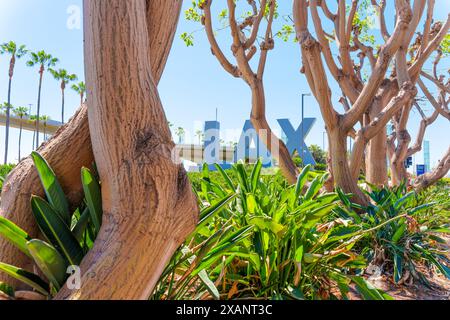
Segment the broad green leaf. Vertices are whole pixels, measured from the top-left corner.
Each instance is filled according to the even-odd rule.
[[[297,181],[295,194],[295,198],[298,199],[302,192],[304,186],[308,178],[309,171],[311,170],[311,165],[308,165],[304,167],[302,171],[298,177]]]
[[[352,280],[356,285],[358,292],[360,293],[364,300],[390,300],[393,298],[388,295],[384,293],[382,293],[371,284],[365,280],[361,277],[358,277],[354,276],[356,277],[351,277]]]
[[[220,294],[217,288],[213,282],[210,278],[206,270],[201,270],[198,275],[200,279],[203,283],[208,291],[213,297],[216,300],[220,300]]]
[[[403,273],[403,261],[401,253],[399,254],[395,253],[397,254],[394,254],[394,282],[397,283],[402,279]]]
[[[92,222],[95,228],[96,233],[100,232],[100,228],[102,223],[102,213],[103,215],[102,206],[102,200],[100,186],[98,182],[87,168],[82,168],[81,173],[81,177],[83,188],[85,195],[87,207],[88,207]]]
[[[49,286],[46,282],[36,275],[25,270],[16,267],[11,265],[0,262],[0,271],[1,271],[31,287],[40,293],[46,296],[49,296]]]
[[[413,197],[417,194],[416,193],[415,191],[412,191],[408,193],[401,198],[396,201],[394,205],[394,208],[398,210],[401,207],[410,201],[411,198],[415,198]]]
[[[303,259],[304,249],[303,245],[302,245],[300,246],[299,246],[295,252],[295,260],[297,263],[301,263]]]
[[[244,164],[240,163],[239,163],[234,167],[237,172],[237,175],[240,182],[241,186],[246,193],[248,193],[251,191],[249,186],[248,183],[248,179]]]
[[[41,231],[55,248],[59,250],[71,265],[79,265],[83,257],[83,252],[77,240],[66,225],[54,210],[46,201],[39,197],[33,196],[31,201],[32,211],[38,225]]]
[[[70,218],[69,205],[65,195],[60,184],[57,179],[55,174],[46,161],[40,154],[33,151],[31,155],[39,175],[42,184],[49,202],[67,225],[70,225],[71,220]]]
[[[200,221],[198,225],[196,230],[198,230],[203,227],[218,213],[231,201],[237,196],[236,194],[232,194],[222,199],[218,202],[213,205],[206,208],[201,211],[200,216]]]
[[[247,201],[247,207],[248,213],[253,214],[255,214],[257,211],[258,205],[255,198],[253,194],[248,194],[246,199]]]
[[[2,292],[10,297],[14,297],[14,288],[7,284],[3,282],[0,282],[0,292]]]
[[[215,164],[215,166],[220,174],[221,174],[225,181],[228,186],[230,187],[231,191],[235,191],[236,189],[236,188],[233,183],[231,179],[224,169],[219,165],[217,164]]]
[[[313,179],[315,180],[312,181],[310,186],[305,194],[304,199],[305,201],[311,199],[319,192],[323,185],[321,182],[322,177],[320,176],[317,177]]]
[[[84,232],[85,232],[89,222],[90,214],[89,208],[86,208],[81,215],[79,219],[71,231],[75,237],[79,242],[83,239]]]
[[[31,238],[26,232],[10,221],[0,216],[0,235],[4,237],[8,241],[10,242],[21,251],[28,256],[31,257],[28,251],[26,244]]]
[[[66,261],[56,249],[50,245],[40,240],[35,239],[28,242],[27,246],[34,260],[39,268],[58,291],[64,284],[66,277],[66,272],[68,265]]]
[[[252,186],[252,191],[255,192],[256,192],[258,185],[261,172],[262,166],[263,165],[261,159],[258,159],[257,163],[255,164],[250,177]]]
[[[249,225],[253,225],[258,227],[259,228],[264,231],[268,231],[273,233],[279,237],[281,237],[286,230],[286,228],[282,225],[278,223],[273,221],[271,218],[257,217],[258,218],[253,218],[249,220]]]
[[[397,244],[398,242],[404,234],[407,228],[407,225],[405,221],[402,221],[401,225],[398,228],[394,234],[391,240],[393,244]]]

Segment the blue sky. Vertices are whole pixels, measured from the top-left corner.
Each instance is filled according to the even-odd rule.
[[[181,126],[191,133],[191,141],[197,141],[195,134],[205,120],[215,120],[215,108],[219,108],[219,120],[224,130],[222,138],[226,141],[235,140],[250,113],[250,92],[244,81],[232,77],[224,71],[210,52],[209,45],[203,32],[195,32],[195,46],[187,48],[178,36],[183,32],[189,32],[199,29],[198,25],[188,22],[181,18],[173,48],[159,90],[168,118],[176,127]],[[13,40],[20,44],[26,44],[29,49],[36,50],[44,49],[60,59],[59,67],[64,68],[83,79],[83,63],[82,28],[68,28],[67,24],[71,17],[77,17],[76,8],[81,9],[81,0],[0,0],[0,42]],[[270,52],[265,75],[265,87],[267,99],[267,115],[270,123],[274,129],[279,130],[276,118],[290,118],[295,127],[299,125],[301,117],[301,93],[308,93],[309,89],[304,77],[299,71],[301,67],[300,51],[297,43],[276,41],[276,50]],[[37,68],[25,67],[25,60],[18,61],[13,81],[12,102],[13,106],[33,104],[36,108],[38,80]],[[448,121],[440,118],[427,131],[425,139],[431,140],[431,162],[433,166],[447,148],[450,139]],[[47,73],[44,80],[42,100],[42,113],[56,120],[60,118],[60,93],[59,84]],[[319,119],[305,142],[322,146],[324,127],[318,106],[313,97],[307,97],[305,101],[305,115]],[[9,59],[0,55],[0,100],[5,101],[7,97],[7,76]],[[79,96],[68,88],[66,98],[66,115],[72,115],[79,105]],[[449,11],[449,0],[436,0],[435,19],[445,19]],[[18,130],[12,128],[9,160],[13,162],[17,161],[17,152]],[[229,56],[229,34],[227,29],[217,34],[223,49]],[[419,125],[420,117],[416,111],[409,121],[410,131],[414,140]],[[25,133],[22,152],[27,155],[31,150],[32,144],[31,133]],[[280,0],[280,13],[290,13],[291,0]],[[339,99],[340,90],[333,81],[330,81],[334,102]],[[3,159],[4,141],[4,127],[0,131],[0,159]],[[416,163],[422,163],[422,153],[416,155]],[[449,68],[449,64],[447,60],[440,67],[445,70]],[[392,17],[392,8],[388,8],[387,17]],[[429,113],[432,107],[428,105],[423,107]],[[221,1],[215,1],[215,7],[219,8]],[[191,1],[185,1],[184,8],[189,5]]]

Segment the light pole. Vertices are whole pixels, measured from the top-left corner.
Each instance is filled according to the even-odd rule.
[[[302,96],[302,120],[301,124],[302,130],[302,139],[304,142],[304,97],[307,96],[311,96],[311,94],[310,93],[304,94],[306,93],[302,93],[301,98]],[[304,154],[303,145],[302,143],[301,150],[301,155],[302,163],[304,166],[303,160],[304,162]]]

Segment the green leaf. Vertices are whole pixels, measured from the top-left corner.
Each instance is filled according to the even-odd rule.
[[[304,249],[303,245],[299,246],[301,247],[298,247],[295,253],[295,260],[296,262],[301,263],[303,259]]]
[[[259,180],[261,172],[262,166],[263,165],[261,159],[258,159],[258,160],[253,169],[251,175],[250,180],[251,178],[252,190],[254,192],[256,192],[258,185]]]
[[[50,245],[40,240],[35,239],[28,242],[27,246],[36,263],[39,268],[58,291],[63,286],[66,278],[66,271],[68,266],[66,261],[56,249]]]
[[[10,297],[14,297],[15,291],[14,293],[14,288],[7,284],[3,282],[0,282],[0,292],[2,292]]]
[[[247,204],[247,209],[248,213],[253,214],[255,214],[257,211],[258,205],[255,198],[253,194],[248,194],[246,198]]]
[[[10,221],[0,216],[0,235],[4,237],[8,241],[11,243],[21,251],[28,256],[31,257],[30,253],[28,251],[26,244],[31,238],[26,232]]]
[[[32,211],[38,225],[40,229],[50,242],[52,244],[59,250],[71,265],[79,265],[83,257],[83,252],[77,240],[71,232],[67,225],[62,221],[58,214],[54,210],[46,201],[39,197],[33,196],[31,201]]]
[[[416,195],[416,192],[414,191],[412,191],[408,193],[401,198],[396,201],[394,205],[394,208],[397,210],[404,205],[412,198]]]
[[[233,183],[231,179],[224,169],[219,165],[217,164],[215,164],[215,166],[219,173],[221,174],[225,181],[228,186],[230,187],[231,191],[235,191],[236,189],[236,188]]]
[[[102,200],[100,186],[97,180],[93,176],[91,172],[86,168],[82,168],[81,173],[81,177],[83,188],[85,195],[87,207],[88,207],[92,222],[95,228],[96,233],[97,235],[100,230],[102,222],[102,213],[103,215],[102,206]]]
[[[85,208],[79,219],[71,231],[72,231],[72,233],[79,242],[82,241],[84,233],[85,232],[89,222],[90,214],[89,208]]]
[[[393,244],[397,244],[398,242],[404,234],[407,228],[407,224],[403,221],[401,222],[403,222],[396,231],[393,236],[391,240]]]
[[[71,218],[70,220],[69,206],[66,198],[61,186],[58,181],[55,174],[46,161],[40,154],[33,151],[31,155],[39,175],[42,184],[49,202],[55,209],[66,224],[70,226]]]
[[[320,190],[323,185],[321,182],[322,178],[322,176],[317,176],[312,182],[305,195],[304,198],[305,201],[308,200],[312,199]]]
[[[397,254],[394,254],[394,282],[397,283],[402,279],[403,273],[403,261],[402,256],[403,255],[395,253]]]
[[[279,237],[281,237],[286,230],[286,228],[282,225],[273,221],[271,218],[267,217],[266,218],[262,217],[256,217],[258,218],[253,218],[249,221],[249,225],[253,225],[256,226],[262,230],[267,231],[269,231],[273,233]]]
[[[240,182],[241,186],[246,193],[248,193],[251,191],[249,186],[248,183],[248,179],[247,174],[245,170],[245,166],[242,163],[238,163],[235,167],[236,172],[237,170],[237,175]]]
[[[43,295],[48,296],[49,294],[49,286],[46,282],[36,275],[25,270],[16,267],[11,265],[0,262],[0,271],[4,272],[10,276],[28,285]]]
[[[222,199],[213,205],[206,208],[201,211],[200,216],[200,221],[198,225],[196,230],[198,230],[204,226],[218,213],[232,200],[236,197],[236,194],[232,194]]]
[[[217,288],[213,282],[208,275],[206,271],[207,270],[201,270],[198,275],[200,279],[203,283],[208,291],[213,297],[216,300],[220,300],[220,294]]]
[[[361,294],[364,300],[392,300],[392,297],[391,297],[383,292],[381,292],[368,282],[361,277],[351,277],[351,279],[355,284],[359,293]]]
[[[295,198],[298,199],[302,192],[304,186],[308,178],[308,174],[311,169],[311,165],[308,165],[304,167],[302,171],[298,177],[297,181],[295,194]]]

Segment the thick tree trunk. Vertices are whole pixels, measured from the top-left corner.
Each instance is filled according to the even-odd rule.
[[[413,185],[415,190],[419,192],[427,188],[435,183],[442,178],[449,172],[450,168],[450,146],[446,153],[439,163],[437,167],[432,171],[418,177],[415,181]]]
[[[91,146],[88,135],[87,111],[86,105],[82,107],[66,126],[60,129],[49,142],[43,145],[38,150],[50,164],[57,175],[71,203],[78,204],[81,200],[81,187],[80,170],[81,166],[90,166],[93,161]],[[3,187],[0,205],[0,216],[11,220],[25,230],[33,237],[38,237],[38,231],[31,213],[31,207],[30,203],[31,195],[45,196],[38,175],[31,158],[27,157],[10,173]],[[32,270],[30,265],[31,261],[18,250],[0,237],[0,261]],[[10,283],[17,284],[0,272],[0,281],[6,281]]]
[[[79,204],[82,190],[80,178],[80,171],[82,166],[90,166],[94,160],[91,144],[88,122],[87,105],[83,105],[72,119],[52,137],[50,141],[44,145],[39,150],[49,162],[59,178],[64,190],[74,204]],[[30,199],[31,195],[45,196],[31,158],[26,158],[12,171],[4,185],[0,205],[0,215],[13,221],[35,238],[38,234],[38,230],[31,212]],[[155,82],[158,83],[162,75],[174,37],[182,2],[175,0],[168,1],[162,0],[147,0],[147,9],[150,50],[150,61]],[[31,261],[13,246],[0,237],[0,261],[12,264],[32,271]],[[170,17],[172,25],[166,25],[164,29],[152,22],[156,16],[164,21]],[[21,287],[20,283],[0,272],[0,280]],[[80,95],[83,103],[84,95]],[[37,141],[33,137],[33,144]]]
[[[332,172],[335,185],[343,189],[344,192],[354,194],[353,201],[362,205],[367,205],[368,203],[366,198],[358,186],[357,181],[354,179],[349,166],[349,161],[347,151],[347,134],[338,127],[328,132],[329,140],[330,157]]]
[[[198,216],[197,202],[183,167],[173,162],[171,154],[174,145],[153,77],[149,59],[149,42],[146,27],[145,0],[124,1],[112,0],[105,2],[94,0],[84,0],[86,77],[87,81],[89,107],[89,122],[93,149],[102,184],[104,219],[103,225],[93,248],[82,262],[82,289],[73,291],[64,288],[57,297],[61,299],[148,299],[165,265],[177,248],[195,227]],[[162,21],[159,16],[153,22],[164,28],[173,24],[174,16]]]
[[[280,169],[283,175],[290,184],[295,184],[297,179],[298,171],[286,146],[272,131],[267,121],[265,114],[265,98],[264,87],[262,81],[255,80],[255,82],[252,86],[252,106],[251,121],[260,139],[271,153],[272,156],[278,161]]]
[[[365,174],[367,182],[380,187],[388,185],[387,155],[387,136],[386,127],[382,127],[379,131],[367,144],[365,158]],[[366,119],[367,123],[369,123],[379,116],[388,102],[390,97],[379,97],[377,96],[371,106],[368,117]]]
[[[381,130],[380,133],[370,140],[366,148],[366,157],[365,161],[366,167],[366,180],[372,184],[380,187],[388,185],[387,162],[387,152],[386,154],[387,147],[387,136],[385,130]]]

